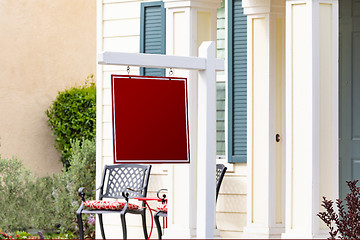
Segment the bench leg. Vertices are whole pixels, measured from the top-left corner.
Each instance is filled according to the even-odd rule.
[[[156,214],[155,212],[154,219],[157,229],[158,233],[158,238],[161,239],[162,239],[162,230],[159,219],[159,212],[157,212]]]
[[[127,230],[126,226],[125,213],[121,213],[120,215],[122,224],[123,235],[123,239],[127,239]]]
[[[81,213],[77,213],[78,226],[79,230],[79,239],[84,239],[83,225],[82,218],[82,213],[80,212]]]
[[[98,214],[99,218],[99,222],[101,233],[103,239],[107,239],[105,237],[104,227],[103,226],[103,221],[102,214]]]
[[[143,229],[145,240],[149,239],[148,238],[148,236],[146,224],[146,212],[145,209],[142,215],[141,213],[142,219]]]

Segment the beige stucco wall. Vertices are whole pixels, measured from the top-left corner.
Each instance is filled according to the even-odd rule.
[[[88,74],[95,74],[96,68],[96,0],[58,0],[54,1],[42,0],[1,0],[0,5],[0,136],[0,154],[4,157],[18,156],[30,168],[39,175],[60,171],[63,165],[59,161],[60,156],[53,146],[54,140],[50,133],[45,112],[56,96],[58,91],[85,79]]]

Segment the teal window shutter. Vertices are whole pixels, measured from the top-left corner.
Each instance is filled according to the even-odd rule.
[[[141,17],[140,32],[140,53],[159,54],[166,54],[165,43],[166,30],[165,27],[166,23],[165,14],[165,10],[164,5],[162,1],[158,1],[156,2],[151,2],[141,3]],[[165,69],[151,68],[140,68],[140,75],[149,76],[165,76]]]
[[[228,95],[229,99],[228,103],[228,128],[229,132],[228,137],[228,161],[232,163],[246,162],[247,158],[247,79],[247,17],[244,15],[242,5],[242,0],[229,0],[229,5],[228,14],[229,18],[228,27],[228,49],[229,53],[228,70]]]

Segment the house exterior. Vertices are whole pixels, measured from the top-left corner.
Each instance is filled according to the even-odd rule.
[[[82,0],[71,1],[71,6],[67,0],[48,1],[40,0],[29,1],[23,0],[16,1],[4,0],[0,4],[0,44],[1,48],[0,69],[0,155],[4,158],[10,158],[14,155],[23,160],[24,165],[40,176],[50,175],[56,172],[60,172],[63,166],[60,160],[60,155],[54,147],[54,136],[52,136],[45,112],[60,91],[82,82],[91,74],[95,74],[96,68],[96,1]]]
[[[216,142],[217,162],[226,164],[228,168],[216,207],[216,228],[214,237],[229,238],[325,238],[328,231],[316,215],[321,209],[322,196],[333,199],[346,195],[345,180],[359,179],[359,148],[358,144],[359,128],[358,87],[360,63],[360,0],[314,0],[167,0],[159,1],[97,0],[97,52],[110,51],[162,54],[185,56],[197,56],[198,48],[203,41],[217,41],[217,57],[225,59],[226,71],[217,73],[217,87]],[[190,144],[191,165],[153,165],[149,194],[153,197],[159,188],[169,188],[169,226],[163,238],[191,238],[200,237],[197,233],[196,209],[200,203],[196,201],[198,190],[201,186],[197,185],[197,148],[196,144]],[[97,97],[97,180],[99,181],[104,164],[113,164],[110,80],[110,74],[127,74],[127,67],[97,65],[98,90]],[[197,72],[175,69],[174,76],[188,77],[189,102],[190,142],[196,142],[198,121],[197,111]],[[109,238],[119,238],[120,218],[111,216],[104,219]],[[169,69],[141,69],[130,66],[130,74],[155,75],[168,75]],[[138,218],[129,216],[129,238],[142,238]]]

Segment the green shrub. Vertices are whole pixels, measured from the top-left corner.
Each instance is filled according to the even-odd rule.
[[[54,215],[53,206],[54,200],[52,193],[54,186],[53,178],[48,177],[36,178],[23,164],[21,160],[19,160],[15,157],[9,159],[0,157],[0,220],[0,229],[12,232],[18,230],[23,231],[32,228],[50,229],[54,227]]]
[[[55,226],[55,221],[54,217],[55,213],[54,208],[54,203],[53,190],[55,187],[54,179],[49,176],[44,177],[40,177],[35,179],[33,183],[28,190],[29,195],[28,196],[32,201],[31,205],[28,209],[29,218],[31,222],[31,228],[40,229],[53,229]]]
[[[85,187],[94,190],[95,188],[96,166],[96,144],[95,139],[91,140],[76,140],[71,142],[71,148],[72,146],[71,155],[71,166],[69,172],[70,181],[76,183],[76,195],[78,197],[77,192],[80,187]],[[94,195],[90,197],[94,197]]]
[[[22,162],[15,157],[9,158],[2,158],[0,157],[0,229],[9,231],[20,230],[24,230],[32,225],[29,219],[29,211],[31,200],[29,197],[33,176],[30,171],[25,168]]]
[[[8,159],[0,157],[0,230],[14,232],[18,230],[23,231],[30,228],[48,230],[59,230],[63,234],[68,234],[68,231],[75,232],[77,231],[76,217],[75,213],[81,201],[77,193],[78,188],[83,186],[89,189],[95,190],[96,156],[96,148],[95,139],[89,140],[81,140],[71,141],[71,149],[69,161],[71,165],[67,171],[63,171],[50,177],[49,176],[36,178],[29,170],[25,168],[22,162],[15,157]],[[95,198],[95,193],[89,195],[89,198]]]
[[[68,168],[70,164],[69,162],[71,145],[69,141],[77,139],[94,139],[96,135],[96,87],[93,75],[90,75],[82,86],[75,87],[59,92],[57,97],[50,107],[47,109],[46,114],[48,118],[48,123],[52,130],[52,134],[56,136],[54,146],[61,154],[61,160],[64,166]]]
[[[62,232],[69,230],[74,231],[77,227],[75,220],[76,218],[75,213],[81,202],[77,192],[80,187],[85,187],[88,189],[95,190],[96,164],[96,148],[95,139],[91,140],[85,140],[81,143],[79,139],[71,143],[71,149],[70,166],[68,170],[54,176],[54,189],[53,189],[55,217],[57,221],[56,223],[61,227]],[[89,198],[95,199],[95,193],[89,195]]]

